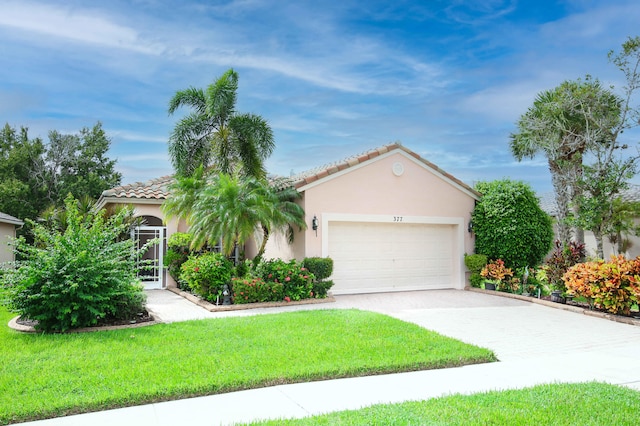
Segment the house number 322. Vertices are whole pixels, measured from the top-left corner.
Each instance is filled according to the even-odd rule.
[[[393,219],[394,222],[401,222],[403,221],[403,217],[401,216],[394,216]]]

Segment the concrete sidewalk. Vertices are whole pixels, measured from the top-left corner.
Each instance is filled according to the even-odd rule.
[[[591,381],[595,380],[624,385],[640,390],[640,327],[605,320],[502,297],[464,291],[444,290],[370,295],[337,296],[334,303],[218,313],[212,313],[166,291],[149,291],[148,307],[157,317],[166,322],[229,316],[250,315],[306,309],[356,308],[376,311],[409,321],[458,339],[494,350],[501,362],[456,368],[286,385],[152,404],[28,423],[47,426],[104,425],[216,425],[270,418],[292,418],[346,409],[355,409],[372,404],[424,399],[455,393],[469,394],[486,390],[520,388],[543,383]]]

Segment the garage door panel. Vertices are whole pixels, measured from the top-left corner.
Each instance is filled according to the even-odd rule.
[[[334,261],[333,279],[335,283],[333,290],[336,294],[343,292],[374,291],[390,291],[396,289],[410,289],[449,288],[453,286],[454,256],[454,227],[450,225],[383,223],[329,222],[329,255]]]

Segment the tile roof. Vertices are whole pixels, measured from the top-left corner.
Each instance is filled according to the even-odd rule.
[[[143,182],[138,182],[126,185],[120,186],[107,190],[102,193],[101,198],[113,198],[136,199],[163,200],[167,198],[168,194],[168,186],[174,179],[174,175],[169,175]]]
[[[280,188],[291,185],[297,189],[326,177],[362,163],[394,150],[398,149],[403,151],[430,168],[474,194],[480,196],[475,190],[453,176],[444,171],[434,164],[424,159],[414,152],[398,143],[393,143],[363,153],[348,157],[342,160],[311,169],[289,177],[270,175],[269,180],[274,187]],[[163,200],[168,197],[168,186],[173,180],[175,176],[171,175],[144,182],[138,182],[107,190],[102,193],[101,199],[109,198]]]
[[[416,153],[397,142],[392,144],[387,145],[359,154],[352,156],[337,162],[328,164],[317,168],[311,169],[288,178],[295,188],[297,189],[321,179],[377,157],[391,151],[398,149],[403,151],[433,170],[478,196],[481,195],[468,185],[441,169],[437,165],[426,160]]]
[[[5,223],[7,223],[21,226],[22,224],[23,226],[23,222],[19,219],[10,215],[0,212],[0,222]]]

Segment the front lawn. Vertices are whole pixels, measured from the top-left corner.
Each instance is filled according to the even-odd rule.
[[[124,406],[287,383],[355,376],[448,367],[495,361],[495,355],[489,350],[472,346],[384,315],[359,310],[314,310],[267,315],[183,322],[123,330],[61,335],[23,334],[11,330],[5,325],[0,326],[0,424]],[[13,315],[0,307],[0,324],[6,324]]]
[[[468,426],[477,425],[629,425],[638,424],[638,413],[640,413],[640,392],[628,388],[593,382],[581,384],[548,384],[520,390],[494,391],[465,396],[456,395],[437,398],[424,401],[393,404],[380,404],[358,410],[351,410],[300,419],[256,422],[251,425],[287,425],[291,426],[318,425],[460,425]]]

